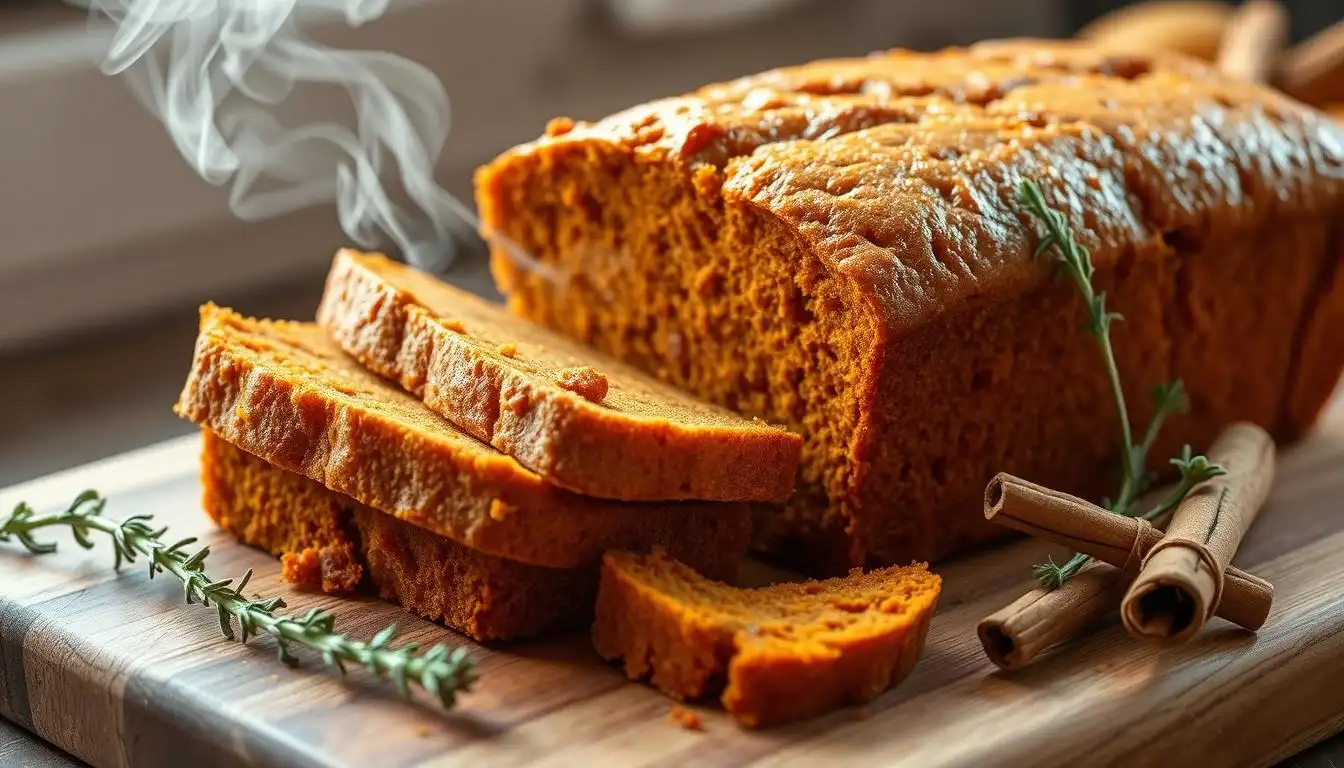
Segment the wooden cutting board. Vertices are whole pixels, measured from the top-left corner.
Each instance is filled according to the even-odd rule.
[[[0,546],[0,714],[96,766],[240,764],[390,766],[623,765],[1033,765],[1265,765],[1344,729],[1344,404],[1337,402],[1316,436],[1282,456],[1276,491],[1236,562],[1275,583],[1277,595],[1270,621],[1254,636],[1217,620],[1190,646],[1161,651],[1130,641],[1116,622],[1017,674],[998,673],[982,656],[973,628],[980,618],[1017,597],[1030,581],[1028,567],[1050,550],[1030,541],[1017,541],[938,568],[946,587],[924,656],[910,680],[872,704],[786,729],[742,732],[711,706],[702,707],[706,730],[694,733],[668,723],[668,700],[599,661],[582,635],[490,649],[475,647],[482,680],[453,713],[399,700],[357,671],[343,681],[306,656],[299,670],[279,665],[266,638],[240,645],[220,638],[214,611],[185,605],[171,576],[148,581],[140,566],[114,575],[106,543],[86,553],[57,530],[62,552],[38,559],[11,545]],[[208,569],[218,577],[256,568],[253,584],[263,595],[281,594],[297,614],[315,605],[336,610],[345,631],[366,638],[392,620],[401,623],[403,641],[465,643],[459,636],[375,600],[343,600],[291,590],[279,581],[277,562],[214,531],[198,507],[197,437],[180,439],[0,492],[0,510],[24,498],[40,509],[55,508],[89,486],[108,494],[110,515],[153,514],[176,534],[199,536],[212,547]]]

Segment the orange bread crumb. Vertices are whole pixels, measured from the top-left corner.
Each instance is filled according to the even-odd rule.
[[[669,721],[687,730],[699,731],[703,729],[703,720],[700,714],[684,707],[679,705],[676,705],[670,708],[668,716]]]
[[[633,679],[649,678],[656,687],[680,701],[714,693],[723,682],[722,705],[739,723],[751,727],[775,725],[818,715],[842,705],[869,701],[908,675],[922,649],[942,581],[922,564],[862,573],[856,570],[845,578],[744,589],[708,580],[659,549],[651,554],[609,553],[605,556],[592,636],[597,651],[608,660],[623,658],[626,674]]]
[[[545,134],[552,136],[560,136],[574,129],[574,122],[571,118],[563,117],[557,117],[549,121],[545,128]]]
[[[557,569],[528,565],[487,555],[363,505],[302,476],[277,468],[204,430],[202,457],[204,511],[221,527],[244,542],[282,556],[286,580],[332,592],[348,592],[366,583],[383,598],[398,602],[409,611],[444,624],[480,641],[520,638],[582,626],[591,616],[598,580],[597,568]],[[695,539],[661,541],[708,573],[729,576],[734,572],[747,536],[743,534],[718,546]]]
[[[595,403],[600,403],[606,397],[608,389],[608,380],[604,375],[587,366],[561,369],[557,375],[557,382],[561,388],[579,395],[589,401]]]
[[[282,568],[282,577],[286,581],[301,587],[310,588],[319,588],[329,592],[336,592],[351,588],[323,579],[323,566],[321,554],[317,548],[309,546],[297,552],[285,552],[281,554]],[[357,578],[354,583],[358,583]]]

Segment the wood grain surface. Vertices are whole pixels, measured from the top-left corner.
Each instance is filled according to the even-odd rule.
[[[454,712],[442,713],[426,702],[404,703],[357,671],[343,680],[326,672],[307,654],[298,670],[283,667],[265,638],[242,645],[221,639],[213,611],[182,604],[179,587],[170,577],[149,581],[139,566],[115,575],[106,545],[85,553],[58,531],[62,552],[39,559],[11,545],[0,547],[0,715],[95,766],[188,765],[412,766],[543,765],[1034,765],[1268,765],[1344,729],[1344,408],[1338,401],[1314,437],[1283,454],[1275,491],[1235,563],[1275,583],[1277,600],[1267,625],[1254,636],[1217,619],[1189,646],[1164,650],[1132,642],[1115,621],[1019,673],[998,673],[983,656],[973,631],[979,618],[1011,601],[1028,585],[1030,564],[1055,551],[1027,540],[1011,543],[941,566],[946,588],[924,657],[909,680],[871,705],[766,733],[741,731],[711,706],[702,707],[705,731],[686,731],[668,722],[669,701],[598,660],[582,635],[492,648],[473,646],[482,680]],[[296,613],[317,605],[335,610],[345,631],[365,638],[390,621],[400,622],[403,640],[465,644],[464,638],[373,599],[341,600],[291,589],[279,581],[279,563],[214,531],[198,508],[197,439],[194,435],[0,492],[0,510],[24,498],[40,509],[55,508],[88,486],[105,492],[111,516],[151,513],[179,535],[197,535],[213,547],[208,570],[218,578],[255,567],[258,592],[283,595]]]
[[[14,766],[18,768],[76,768],[83,764],[76,761],[4,720],[0,720],[0,766]]]

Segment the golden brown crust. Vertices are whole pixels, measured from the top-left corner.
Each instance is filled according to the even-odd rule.
[[[640,548],[661,540],[698,541],[711,548],[717,536],[739,541],[751,524],[744,506],[720,503],[632,504],[589,498],[554,488],[509,458],[452,426],[417,400],[381,380],[348,358],[313,324],[251,320],[209,304],[203,308],[193,364],[177,406],[179,413],[236,445],[280,467],[304,475],[365,504],[486,553],[536,565],[564,568],[596,563],[607,549]]]
[[[726,682],[720,701],[735,720],[749,727],[776,725],[815,716],[843,705],[869,701],[903,679],[913,667],[922,648],[941,587],[941,580],[921,565],[870,572],[827,581],[743,589],[709,581],[657,549],[651,554],[609,553],[604,559],[592,641],[604,659],[623,659],[626,672],[633,679],[649,678],[660,690],[677,699],[699,698]]]
[[[409,611],[443,623],[478,640],[500,640],[525,637],[581,626],[590,618],[598,579],[597,568],[555,569],[523,564],[487,555],[371,509],[299,475],[279,469],[203,430],[202,475],[204,509],[217,524],[244,542],[285,558],[285,578],[302,586],[319,587],[328,592],[347,592],[367,582],[381,597],[401,603]],[[668,540],[666,544],[708,572],[727,577],[735,571],[742,541],[707,548],[697,540],[690,549],[684,541]]]
[[[1337,206],[1344,193],[1344,131],[1323,116],[1263,86],[1222,78],[1193,60],[1171,55],[1128,56],[1069,42],[1003,41],[927,54],[899,50],[866,58],[827,60],[763,73],[645,105],[519,148],[504,158],[591,144],[619,145],[642,156],[720,168],[724,197],[747,200],[793,226],[836,273],[848,277],[894,337],[988,295],[1018,296],[1053,275],[1051,265],[1030,258],[1031,228],[1015,202],[1015,184],[1023,177],[1038,178],[1054,203],[1068,205],[1083,243],[1092,247],[1099,270],[1118,261],[1123,246],[1148,239],[1158,229],[1198,225],[1217,212],[1227,224],[1253,225],[1275,215],[1282,191],[1291,191],[1300,207]]]
[[[627,500],[783,501],[792,492],[802,443],[797,435],[695,400],[641,372],[523,320],[468,293],[381,256],[344,250],[336,254],[318,315],[320,323],[346,351],[372,370],[396,381],[464,431],[510,455],[552,483],[586,495]],[[569,382],[565,377],[585,368],[600,374]]]
[[[477,194],[486,236],[493,238],[492,269],[511,307],[712,401],[783,423],[807,436],[797,493],[763,531],[762,546],[835,573],[845,565],[941,557],[994,535],[978,514],[975,489],[997,470],[1010,470],[1089,497],[1106,493],[1115,459],[1116,422],[1089,338],[1077,330],[1078,298],[1047,260],[1031,257],[1038,226],[1015,200],[1019,181],[1034,178],[1093,254],[1099,288],[1126,318],[1115,343],[1139,425],[1152,413],[1145,392],[1160,382],[1181,377],[1191,392],[1192,410],[1165,428],[1157,456],[1184,442],[1205,445],[1228,420],[1251,419],[1290,441],[1312,422],[1344,365],[1326,339],[1344,304],[1344,278],[1338,277],[1344,227],[1344,128],[1267,88],[1221,78],[1199,62],[1175,56],[1118,54],[1076,44],[1013,41],[924,54],[902,51],[775,70],[643,105],[593,123],[560,124],[544,138],[506,153],[477,174]],[[511,255],[525,250],[561,281],[549,283]]]

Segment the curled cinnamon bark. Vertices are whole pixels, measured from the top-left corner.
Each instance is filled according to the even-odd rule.
[[[1183,643],[1199,631],[1209,617],[1215,614],[1228,587],[1224,574],[1244,536],[1269,495],[1275,471],[1275,448],[1272,438],[1258,426],[1242,422],[1226,429],[1208,452],[1209,459],[1221,465],[1227,472],[1192,489],[1175,511],[1164,537],[1147,553],[1139,573],[1122,601],[1121,614],[1127,630],[1135,637],[1161,643]]]
[[[1036,588],[979,623],[977,633],[988,658],[999,667],[1010,670],[1026,666],[1045,650],[1078,635],[1085,627],[1111,613],[1130,582],[1130,574],[1103,562],[1094,560],[1082,568],[1067,582],[1057,589]]]
[[[1280,56],[1274,74],[1274,84],[1289,95],[1309,104],[1322,105],[1344,100],[1344,21],[1340,21],[1290,49]]]
[[[1250,0],[1241,5],[1230,21],[1223,34],[1218,55],[1217,66],[1225,75],[1264,83],[1270,76],[1275,60],[1287,41],[1289,19],[1287,10],[1275,0]]]
[[[1038,538],[1066,546],[1133,574],[1137,572],[1145,556],[1162,539],[1162,533],[1142,519],[1121,516],[1076,497],[1001,473],[986,487],[986,519]],[[1272,603],[1273,587],[1268,582],[1234,567],[1224,569],[1224,591],[1215,614],[1249,630],[1259,629],[1266,619]]]

